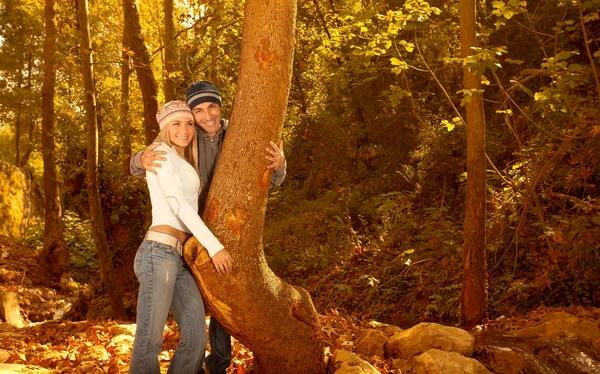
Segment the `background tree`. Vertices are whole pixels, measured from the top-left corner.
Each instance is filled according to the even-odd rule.
[[[267,195],[272,173],[266,168],[264,149],[269,140],[276,141],[280,138],[290,84],[293,55],[293,43],[296,8],[295,2],[266,2],[249,0],[245,4],[245,17],[239,75],[233,112],[223,150],[210,191],[204,216],[205,221],[234,257],[235,269],[231,276],[223,277],[216,273],[205,251],[201,251],[195,239],[186,246],[186,255],[203,293],[205,302],[225,328],[254,352],[256,371],[263,373],[324,373],[323,348],[320,338],[320,324],[309,295],[305,290],[285,283],[270,270],[264,256],[262,241]],[[230,194],[241,188],[245,190],[245,194]]]
[[[58,178],[55,159],[54,124],[54,94],[56,74],[54,60],[56,33],[54,4],[54,0],[47,0],[44,13],[46,26],[45,27],[46,32],[44,44],[44,79],[42,87],[42,148],[44,165],[45,219],[43,248],[39,258],[42,280],[49,280],[58,283],[68,265],[69,252],[64,242],[63,233],[62,211]]]
[[[133,52],[133,62],[136,72],[137,78],[143,99],[145,126],[145,140],[146,144],[150,144],[156,138],[159,128],[156,119],[156,113],[158,109],[158,90],[156,81],[151,66],[150,58],[145,43],[140,24],[139,13],[136,0],[123,0],[122,4],[124,12],[124,31],[127,36],[127,49]]]
[[[163,39],[164,47],[164,80],[163,89],[165,100],[165,102],[170,102],[176,98],[176,93],[175,82],[172,77],[175,73],[175,61],[176,41],[174,37],[173,6],[173,0],[163,0],[164,26],[164,35]]]
[[[98,183],[98,131],[96,107],[96,96],[94,82],[92,48],[89,28],[87,0],[78,0],[78,20],[81,36],[81,52],[82,74],[84,79],[85,97],[85,105],[87,124],[87,187],[91,218],[91,225],[95,244],[98,252],[99,262],[103,282],[110,300],[113,318],[118,319],[123,319],[127,317],[124,309],[121,290],[117,285],[112,259],[107,241]]]
[[[485,232],[486,208],[486,192],[485,129],[482,92],[480,78],[470,71],[468,65],[464,64],[462,69],[463,73],[464,88],[469,98],[466,104],[467,165],[466,207],[464,233],[464,276],[462,302],[464,321],[467,325],[474,325],[480,323],[484,316],[487,296],[487,282]],[[476,23],[476,2],[472,0],[460,0],[460,31],[461,55],[465,59],[472,55],[477,44],[476,39],[477,30]]]

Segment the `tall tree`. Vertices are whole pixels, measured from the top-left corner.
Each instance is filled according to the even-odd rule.
[[[486,186],[485,169],[486,164],[485,151],[485,124],[481,91],[481,78],[470,71],[468,67],[463,64],[463,75],[464,89],[470,93],[471,98],[466,105],[467,167],[467,187],[466,210],[464,226],[464,273],[462,297],[463,322],[467,325],[472,325],[480,323],[484,316],[486,306],[487,290],[485,231],[485,215]],[[476,0],[460,0],[460,36],[461,54],[464,59],[473,54],[472,47],[476,47]]]
[[[124,22],[125,32],[127,36],[127,48],[133,52],[133,61],[135,68],[138,82],[141,90],[144,109],[145,131],[145,136],[146,144],[150,144],[156,138],[159,128],[156,118],[158,107],[157,97],[158,93],[157,84],[151,66],[150,59],[141,30],[139,13],[136,0],[123,0],[122,2],[124,13]]]
[[[68,249],[64,242],[60,192],[57,177],[57,171],[55,159],[54,118],[54,95],[56,76],[54,55],[56,40],[56,34],[54,0],[46,0],[45,7],[44,71],[44,77],[42,87],[42,151],[44,168],[43,179],[45,198],[45,219],[43,249],[39,256],[40,274],[40,280],[44,282],[58,282],[68,266]]]
[[[81,52],[82,72],[84,84],[87,131],[87,186],[91,220],[91,225],[95,244],[98,252],[101,275],[110,300],[113,319],[125,319],[126,315],[120,289],[117,285],[112,258],[107,242],[98,183],[98,127],[96,105],[96,98],[94,82],[92,49],[90,37],[87,0],[78,0],[78,20],[81,39]]]
[[[268,192],[271,176],[264,159],[264,149],[270,140],[277,142],[281,135],[283,121],[285,116],[291,78],[296,10],[296,1],[274,1],[246,0],[239,76],[230,126],[209,195],[204,217],[206,223],[231,253],[234,259],[234,273],[228,276],[217,275],[205,251],[199,250],[197,241],[193,239],[186,246],[186,257],[201,288],[205,301],[215,316],[229,332],[254,352],[256,371],[262,374],[279,373],[324,373],[323,350],[319,320],[309,295],[304,289],[286,284],[269,269],[264,254],[262,241]]]
[[[129,52],[126,47],[127,43],[127,34],[125,28],[123,30],[123,47],[121,65],[121,86],[120,109],[121,131],[123,141],[121,155],[123,170],[126,176],[129,175],[129,162],[132,150],[131,129],[131,125],[129,119],[129,106],[130,84],[130,77],[132,70],[130,65],[131,63],[131,57]]]
[[[175,70],[175,59],[176,43],[174,31],[173,10],[173,0],[163,0],[164,25],[165,27],[163,39],[164,47],[164,71],[164,80],[163,89],[165,102],[173,101],[176,97],[175,83],[173,79],[173,74]]]

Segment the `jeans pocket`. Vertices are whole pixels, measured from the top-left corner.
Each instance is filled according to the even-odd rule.
[[[138,249],[134,260],[134,272],[137,278],[139,279],[141,271],[142,271],[142,265],[144,258],[146,255],[146,251],[147,247],[144,242],[143,242]]]

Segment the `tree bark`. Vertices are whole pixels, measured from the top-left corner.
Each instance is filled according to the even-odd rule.
[[[466,105],[467,163],[467,186],[466,209],[464,228],[464,275],[462,293],[463,322],[467,325],[479,324],[483,318],[485,313],[487,294],[486,254],[485,231],[486,201],[485,154],[485,125],[482,94],[471,91],[473,97]],[[471,47],[476,46],[476,0],[460,0],[460,32],[461,54],[463,58],[473,54]],[[467,67],[463,65],[463,79],[465,90],[481,90],[481,79],[469,71]]]
[[[156,114],[158,109],[158,103],[157,99],[158,93],[157,84],[152,71],[149,55],[145,46],[145,42],[141,32],[140,20],[136,0],[123,0],[124,20],[124,25],[127,37],[127,48],[134,53],[133,60],[142,96],[144,110],[145,136],[146,144],[152,143],[158,134],[159,128],[156,118]]]
[[[282,125],[285,116],[291,78],[296,8],[296,1],[273,1],[247,0],[245,4],[245,16],[239,75],[231,121],[215,176],[212,182],[203,219],[234,257],[234,272],[228,276],[218,275],[206,253],[194,237],[186,244],[185,255],[202,291],[206,305],[211,309],[213,314],[230,333],[254,352],[255,371],[262,374],[281,373],[324,373],[323,348],[320,322],[309,295],[304,289],[286,284],[270,270],[265,259],[262,241],[268,192],[272,173],[266,169],[265,148],[270,140],[277,143],[281,135]]]
[[[43,179],[45,199],[44,203],[45,211],[45,219],[43,248],[38,259],[40,268],[39,279],[42,283],[59,282],[62,275],[68,266],[69,254],[64,242],[61,203],[56,164],[54,156],[55,147],[54,132],[54,95],[56,76],[55,70],[54,53],[56,41],[56,34],[54,0],[46,0],[45,7],[44,71],[44,75],[42,87],[42,152],[44,168]]]
[[[98,252],[100,269],[103,282],[109,297],[113,319],[125,319],[126,315],[120,290],[115,279],[112,257],[107,242],[98,184],[98,131],[92,53],[88,17],[88,7],[87,0],[78,0],[78,19],[81,38],[81,50],[82,72],[84,84],[87,131],[87,186],[91,220],[91,225],[95,243]]]
[[[120,107],[121,131],[123,142],[122,144],[121,159],[124,175],[126,176],[130,175],[129,165],[132,151],[131,131],[131,127],[129,119],[129,106],[130,84],[130,77],[132,70],[130,65],[131,59],[126,48],[127,44],[127,34],[124,27],[123,34],[123,48],[121,64],[121,88]]]
[[[174,35],[173,6],[173,0],[163,0],[164,21],[165,29],[163,40],[165,48],[164,55],[165,75],[163,89],[166,103],[176,99],[175,81],[171,78],[175,70],[175,61],[176,41]]]

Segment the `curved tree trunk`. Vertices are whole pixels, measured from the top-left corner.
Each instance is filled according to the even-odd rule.
[[[320,324],[309,294],[303,289],[286,284],[269,269],[264,254],[262,241],[268,192],[272,173],[266,169],[265,148],[270,140],[275,142],[279,140],[286,109],[291,77],[296,9],[295,1],[266,1],[247,0],[245,4],[245,16],[239,76],[231,122],[209,195],[204,215],[205,222],[231,253],[234,259],[234,272],[228,276],[218,275],[206,253],[194,238],[186,244],[185,255],[200,286],[206,303],[214,315],[230,333],[254,352],[256,373],[304,373],[309,374],[324,373],[323,349]]]
[[[482,95],[473,91],[471,99],[466,105],[467,123],[466,127],[467,141],[467,188],[466,209],[464,229],[464,276],[462,294],[463,321],[467,325],[474,325],[480,323],[485,313],[487,293],[486,255],[485,240],[486,192],[485,165],[485,126]],[[470,48],[476,45],[476,0],[460,0],[460,30],[461,56],[465,58],[475,52]],[[463,65],[463,78],[465,90],[481,90],[481,78],[470,72],[467,67]]]
[[[122,2],[124,13],[124,26],[127,37],[127,48],[134,52],[133,59],[134,64],[138,81],[142,95],[144,111],[145,135],[146,144],[152,143],[158,134],[159,128],[156,118],[156,114],[158,110],[158,102],[157,98],[158,94],[157,84],[152,70],[150,60],[141,31],[140,20],[136,0],[123,0]]]
[[[78,18],[81,37],[81,49],[82,71],[84,83],[87,126],[87,185],[92,231],[99,258],[99,263],[103,282],[109,297],[113,319],[126,319],[126,315],[120,289],[117,284],[111,254],[107,242],[98,184],[98,130],[93,72],[92,52],[89,28],[87,0],[78,0]]]
[[[47,283],[49,279],[53,282],[59,282],[62,275],[68,266],[69,253],[63,238],[63,227],[61,206],[56,164],[54,156],[55,145],[54,138],[54,93],[56,77],[54,62],[54,52],[56,40],[56,34],[54,0],[46,0],[45,9],[45,29],[46,33],[44,44],[44,76],[42,88],[42,149],[44,168],[43,179],[45,199],[45,220],[43,249],[39,257],[40,272],[39,277],[42,282]]]

